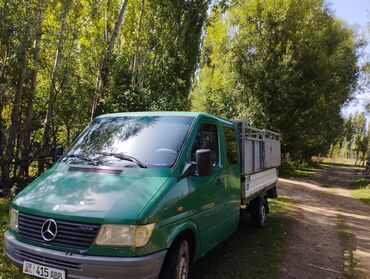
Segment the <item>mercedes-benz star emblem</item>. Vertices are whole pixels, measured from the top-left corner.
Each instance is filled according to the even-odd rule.
[[[57,226],[56,222],[52,219],[47,219],[43,224],[41,230],[41,234],[42,238],[46,241],[51,241],[56,237],[57,233]]]

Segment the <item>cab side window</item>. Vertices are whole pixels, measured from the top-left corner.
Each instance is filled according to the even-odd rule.
[[[218,142],[217,129],[216,125],[211,124],[207,123],[203,123],[199,128],[192,148],[191,157],[191,161],[195,161],[196,157],[195,155],[197,150],[200,149],[210,149],[212,153],[212,156],[214,165],[216,165],[219,156],[218,155]]]
[[[238,153],[236,138],[235,132],[232,128],[224,127],[224,131],[226,144],[226,160],[228,165],[230,166],[238,164],[238,156],[237,151]]]

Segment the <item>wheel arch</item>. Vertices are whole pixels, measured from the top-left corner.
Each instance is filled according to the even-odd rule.
[[[167,241],[167,247],[170,249],[172,245],[173,245],[179,241],[180,239],[184,239],[184,238],[188,240],[190,250],[191,260],[194,261],[199,258],[200,244],[200,239],[197,226],[192,222],[186,222],[188,223],[180,224],[174,228],[171,232]]]

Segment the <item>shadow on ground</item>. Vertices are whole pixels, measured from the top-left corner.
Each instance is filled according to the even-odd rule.
[[[289,228],[289,224],[290,200],[284,197],[271,201],[271,214],[268,225],[264,228],[254,228],[250,222],[249,216],[243,214],[237,231],[231,236],[192,266],[191,271],[190,278],[194,279],[209,278],[215,279],[232,278],[276,278],[276,274],[280,272],[282,258],[285,252],[287,235]]]

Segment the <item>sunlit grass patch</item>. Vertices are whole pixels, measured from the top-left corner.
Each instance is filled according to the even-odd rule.
[[[368,179],[358,179],[351,182],[350,187],[350,191],[353,196],[354,197],[370,205],[370,180]]]
[[[298,162],[285,162],[279,169],[279,177],[286,178],[301,178],[313,176],[316,170],[320,169],[322,167],[318,164],[316,163],[312,163],[302,162],[304,163]]]
[[[350,279],[359,279],[363,278],[363,270],[359,266],[359,260],[355,257],[354,252],[355,248],[353,245],[355,236],[354,236],[349,227],[345,216],[339,214],[337,215],[338,221],[338,232],[342,243],[343,265],[343,271],[345,278]]]

